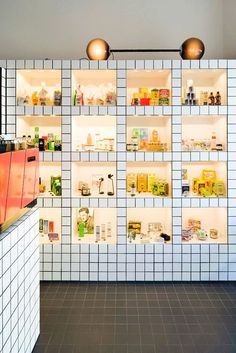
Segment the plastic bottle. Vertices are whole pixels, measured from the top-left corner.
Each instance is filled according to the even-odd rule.
[[[215,96],[214,98],[213,92],[211,92],[209,98],[209,105],[215,105]]]
[[[221,105],[221,96],[218,90],[217,93],[215,97],[215,105]]]
[[[79,236],[80,238],[84,237],[84,234],[85,226],[83,222],[82,221],[79,225]]]
[[[158,142],[158,131],[157,130],[153,130],[152,133],[152,142]]]
[[[212,132],[211,145],[211,151],[216,151],[217,150],[216,147],[216,133],[214,132]]]
[[[35,138],[34,139],[35,147],[38,147],[39,139],[39,127],[35,127],[34,131],[35,129]]]
[[[80,88],[80,85],[78,85],[78,87],[76,97],[76,105],[79,106],[84,105],[83,94]]]

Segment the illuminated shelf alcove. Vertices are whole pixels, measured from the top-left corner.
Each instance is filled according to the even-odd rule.
[[[169,90],[169,104],[162,104],[165,105],[171,105],[171,70],[127,70],[127,105],[131,105],[132,99],[134,94],[141,93],[141,98],[142,94],[141,91],[146,92],[146,89],[148,89],[148,95],[151,95],[151,90],[156,89],[160,90],[161,89]],[[144,101],[139,100],[139,105],[163,105],[159,103],[159,97],[157,102],[153,101],[154,104],[149,103]],[[164,99],[164,94],[163,97]]]
[[[188,226],[192,229],[191,233],[190,240],[181,239],[183,243],[199,243],[203,244],[208,243],[227,243],[227,208],[222,208],[182,208],[182,237],[186,238],[185,237],[189,230]],[[197,231],[200,227],[200,232]]]
[[[222,115],[223,116],[214,116],[211,115],[207,116],[182,116],[182,151],[200,151],[198,150],[206,151],[212,151],[212,138],[213,134],[216,138],[215,143],[218,147],[219,151],[222,144],[222,151],[227,151],[227,117]]]
[[[17,70],[16,83],[17,84],[16,91],[17,105],[27,105],[31,106],[36,105],[44,105],[48,106],[57,105],[61,105],[61,101],[55,102],[54,97],[54,92],[57,91],[61,92],[61,70],[39,70],[33,69],[31,70]],[[40,101],[40,92],[43,89],[47,91],[46,96],[46,103],[44,100]],[[31,96],[35,91],[39,96],[33,97]],[[23,100],[27,97],[30,97],[25,101]]]
[[[127,208],[127,242],[135,244],[164,243],[170,243],[172,240],[172,227],[171,208]],[[170,240],[165,240],[164,238],[167,234],[170,238]]]
[[[112,197],[116,197],[116,162],[72,162],[72,196],[77,197],[86,197],[84,198],[93,197],[101,198],[106,197],[110,198]],[[114,185],[114,190],[112,189]]]
[[[116,117],[112,116],[89,116],[91,117],[83,116],[76,116],[72,118],[72,147],[73,151],[88,151],[105,152],[116,151]]]
[[[184,193],[183,196],[198,197],[227,197],[227,162],[182,162],[182,192],[186,190],[187,185],[189,182],[190,192],[188,193]]]
[[[39,195],[39,197],[61,197],[61,162],[40,162],[39,169],[39,177],[41,181],[41,184],[45,187],[43,187],[39,185],[39,190],[41,191]]]
[[[189,85],[193,86],[193,91],[194,95],[193,98],[197,100],[195,105],[205,105],[200,97],[201,96],[200,92],[207,92],[206,97],[206,101],[209,105],[210,100],[207,97],[209,97],[212,91],[214,96],[219,92],[221,96],[221,105],[227,105],[227,71],[223,69],[192,69],[188,70],[182,70],[182,95],[183,103],[184,105]]]
[[[127,162],[126,181],[127,197],[135,198],[166,197],[171,197],[171,162]]]
[[[135,151],[134,143],[138,143],[137,144],[136,148],[141,151],[160,152],[171,151],[171,116],[144,116],[146,117],[138,116],[127,116],[127,150]]]
[[[116,105],[116,70],[72,70],[72,105],[98,106],[112,106]],[[75,92],[77,89],[77,94],[75,97]],[[81,92],[83,94],[80,96]]]
[[[40,243],[43,244],[57,244],[61,242],[61,208],[40,208],[40,216],[39,227]]]
[[[18,116],[16,125],[17,129],[17,137],[21,137],[25,135],[26,137],[30,135],[33,139],[35,135],[35,127],[38,127],[39,129],[38,133],[40,138],[43,136],[48,137],[49,134],[53,135],[54,139],[59,140],[57,139],[61,140],[61,117],[59,116]]]
[[[84,243],[89,244],[116,244],[117,234],[117,212],[116,208],[90,208],[83,207],[72,209],[73,229],[73,237],[72,242],[82,244]]]

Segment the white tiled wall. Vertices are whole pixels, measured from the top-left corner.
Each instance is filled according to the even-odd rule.
[[[1,113],[0,119],[2,126],[2,132],[5,132],[6,118],[6,72],[5,68],[1,68],[0,73],[1,77],[0,79],[1,85],[0,89],[1,93],[1,97],[0,104],[1,104],[0,109],[0,115]]]
[[[25,215],[0,236],[0,353],[31,353],[39,334],[39,236],[38,225],[39,211],[34,209]]]
[[[62,135],[63,147],[62,152],[50,154],[41,153],[41,160],[62,160],[62,184],[63,190],[61,199],[46,198],[38,201],[39,207],[62,207],[62,243],[53,245],[49,244],[41,245],[41,280],[116,280],[120,281],[133,280],[143,281],[182,280],[236,280],[236,138],[236,60],[203,60],[199,61],[163,60],[129,60],[90,62],[86,60],[10,60],[0,62],[1,66],[6,68],[7,86],[7,132],[14,136],[16,129],[16,116],[30,114],[51,114],[62,115]],[[15,107],[16,68],[61,69],[62,75],[62,107]],[[228,198],[216,199],[208,199],[194,198],[182,199],[180,186],[182,161],[209,161],[226,161],[228,168]],[[171,161],[173,193],[172,198],[160,199],[127,199],[125,177],[126,161]],[[226,115],[228,119],[228,151],[216,153],[181,152],[181,119],[183,115],[209,115]],[[228,69],[228,106],[181,106],[182,69],[215,68]],[[117,107],[75,107],[70,105],[71,69],[83,69],[116,70],[117,78]],[[162,153],[145,153],[139,152],[132,154],[126,152],[126,117],[134,114],[141,115],[170,115],[172,119],[172,152]],[[71,198],[71,161],[115,161],[117,165],[117,197],[113,199],[89,199]],[[172,207],[173,239],[172,244],[147,244],[143,245],[127,244],[126,233],[126,207]],[[141,107],[126,106],[126,80],[127,70],[142,69],[154,69],[170,69],[172,74],[172,88],[173,106]],[[95,207],[117,207],[117,245],[79,244],[72,244],[71,208],[80,206]],[[228,244],[185,244],[181,242],[182,209],[191,207],[228,207]],[[106,115],[117,116],[117,153],[100,153],[72,152],[72,142],[71,121],[75,115]]]

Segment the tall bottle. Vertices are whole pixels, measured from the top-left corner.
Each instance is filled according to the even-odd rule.
[[[76,104],[77,106],[81,106],[82,105],[83,107],[84,103],[83,92],[82,92],[79,84],[77,88],[76,99]]]
[[[84,237],[85,229],[85,225],[82,221],[80,224],[79,222],[79,228],[78,226],[79,230],[78,228],[79,233],[79,237],[82,238]]]
[[[221,96],[218,90],[217,93],[215,97],[215,105],[221,105]]]
[[[39,127],[35,127],[34,132],[35,130],[35,134],[34,141],[35,147],[38,147],[39,141]]]
[[[211,151],[216,151],[217,150],[216,145],[216,133],[214,132],[212,132],[211,143]]]
[[[209,105],[215,105],[215,96],[214,98],[213,92],[211,92],[209,98]]]

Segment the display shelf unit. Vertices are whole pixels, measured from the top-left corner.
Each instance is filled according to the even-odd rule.
[[[40,214],[39,212],[40,219],[39,224],[39,228],[40,244],[59,244],[61,241],[61,208],[57,208],[43,207],[44,208],[40,208]]]
[[[160,234],[166,234],[171,238],[165,243],[171,243],[172,239],[172,223],[171,208],[162,208],[127,208],[127,232],[128,240],[129,244],[158,244],[156,243],[164,244],[164,238],[160,237]],[[143,217],[140,223],[140,213],[142,213]],[[138,231],[132,234],[132,229],[136,229]],[[150,234],[147,238],[146,234]]]
[[[116,117],[108,116],[102,116],[86,117],[74,116],[72,119],[72,147],[73,151],[84,152],[112,152],[116,151]],[[88,139],[92,141],[88,146]]]
[[[199,240],[197,233],[194,233],[189,243],[193,244],[194,243],[202,244],[203,242],[207,244],[214,244],[227,243],[227,208],[217,208],[183,208],[182,217],[182,226],[183,228],[189,225],[192,220],[196,221],[201,224],[200,228],[207,232],[207,236],[204,239],[206,240]],[[182,239],[183,243],[186,241]]]
[[[54,115],[61,117],[62,152],[44,152],[40,154],[41,161],[50,163],[61,162],[62,190],[62,197],[43,197],[38,199],[38,207],[56,209],[61,207],[61,240],[59,244],[41,244],[41,276],[42,280],[121,281],[128,280],[147,281],[194,280],[236,280],[236,208],[236,167],[235,163],[236,143],[236,60],[203,60],[199,61],[163,60],[116,60],[101,61],[75,60],[2,60],[0,64],[5,70],[7,91],[7,124],[4,129],[14,137],[17,131],[17,121],[27,115],[49,116]],[[34,106],[16,106],[17,70],[42,70],[59,70],[61,78],[62,102],[61,106]],[[216,198],[191,197],[183,198],[181,190],[182,183],[181,178],[182,168],[185,163],[224,164],[226,170],[227,196]],[[126,196],[126,176],[130,163],[167,163],[171,172],[171,197],[148,197],[132,198]],[[87,198],[73,195],[73,163],[115,163],[117,193],[114,198],[102,197]],[[92,243],[90,238],[87,243],[78,241],[74,235],[75,219],[75,210],[81,208],[91,208],[106,213],[106,209],[114,209],[116,224],[116,236],[111,243]],[[152,212],[166,213],[170,219],[166,233],[171,234],[171,241],[163,243],[153,241],[145,244],[135,243],[130,244],[127,238],[127,228],[128,214],[134,214],[136,218],[148,223],[145,215],[150,208]],[[115,136],[115,150],[111,152],[83,151],[76,151],[76,129],[80,133],[86,126],[86,119],[106,122],[109,116]],[[112,77],[116,90],[116,106],[73,106],[73,92],[76,85],[101,84],[92,81],[96,76],[105,77],[106,73]],[[167,152],[130,152],[126,150],[130,123],[142,128],[146,119],[148,127],[155,119],[158,128],[158,118],[164,123],[159,127],[161,139],[165,135],[170,147]],[[210,241],[182,242],[182,233],[186,212],[193,218],[198,216],[198,212],[217,214],[218,219],[224,219],[222,238]],[[189,131],[185,129],[188,122],[193,126],[198,126],[200,132],[204,130],[204,138],[206,131],[215,131],[224,145],[224,151],[182,151],[182,139]],[[222,96],[222,105],[216,106],[188,106],[182,105],[182,94],[187,74],[196,87],[201,87],[199,79],[208,80],[202,87],[210,89],[214,86],[214,94],[218,89]],[[139,87],[151,87],[170,89],[170,106],[130,106],[130,94]],[[164,80],[148,82],[144,76],[153,70],[159,72]],[[216,79],[209,84],[209,76],[214,70],[221,70],[223,77],[219,86]],[[129,81],[136,75],[139,81],[135,84]],[[193,138],[200,138],[195,128],[196,134]],[[207,231],[213,225],[205,225]],[[207,128],[204,119],[209,121]]]
[[[72,208],[72,219],[73,225],[72,238],[72,242],[76,244],[111,244],[116,244],[117,231],[116,222],[116,208],[90,208],[83,207],[79,208]],[[85,225],[85,230],[80,228],[80,224],[86,218]],[[88,223],[88,230],[87,228]]]
[[[44,185],[43,189],[39,187],[39,197],[61,197],[62,195],[61,184],[59,188],[61,190],[56,190],[56,189],[52,187],[53,182],[52,178],[60,178],[60,185],[61,183],[61,165],[62,165],[61,161],[48,161],[42,160],[44,161],[40,161],[39,173],[39,177],[41,181],[41,185]]]
[[[117,188],[116,183],[116,162],[72,162],[72,197],[93,198],[101,198],[105,197],[109,198],[112,197],[116,197],[116,192]]]
[[[61,98],[59,104],[55,104],[54,97],[54,91],[56,90],[61,91],[61,70],[36,70],[38,69],[30,70],[24,69],[22,70],[17,70],[16,75],[16,102],[17,106],[35,106],[44,107],[57,105],[61,105]]]

